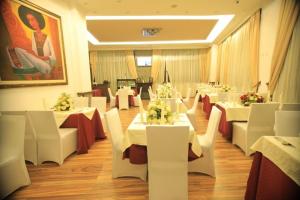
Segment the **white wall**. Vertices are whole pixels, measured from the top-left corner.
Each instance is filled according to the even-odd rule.
[[[266,6],[267,7],[262,8],[261,19],[260,40],[260,44],[259,49],[260,47],[259,58],[259,78],[262,82],[260,88],[260,92],[266,92],[267,88],[266,83],[269,82],[272,56],[275,43],[277,30],[279,13],[281,2],[281,0],[275,0]]]
[[[42,98],[50,99],[57,98],[63,91],[74,95],[78,92],[91,90],[88,50],[88,44],[85,33],[86,27],[86,23],[85,18],[75,6],[72,1],[41,0],[31,0],[31,2],[52,12],[60,16],[61,16],[64,45],[68,80],[68,85],[67,85],[32,87],[1,89],[0,92],[0,110],[37,109],[41,109],[43,106]]]

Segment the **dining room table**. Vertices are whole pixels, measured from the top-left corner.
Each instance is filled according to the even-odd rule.
[[[248,119],[250,112],[250,108],[249,106],[245,106],[239,103],[235,102],[222,102],[220,101],[215,103],[215,106],[222,112],[218,129],[221,135],[225,138],[229,140],[233,139],[232,138],[232,122],[236,121],[240,122],[244,122],[248,121]]]
[[[96,140],[105,139],[106,137],[98,110],[93,107],[82,107],[84,108],[79,108],[68,111],[54,111],[54,114],[57,125],[61,128],[77,128],[77,154],[88,153],[88,150]]]
[[[300,137],[269,136],[263,136],[250,147],[255,153],[252,164],[247,183],[245,196],[245,200],[271,199],[282,200],[293,200],[300,199]]]
[[[146,127],[152,124],[147,124],[146,119],[146,113],[138,113],[128,127],[124,135],[122,146],[123,156],[124,159],[128,159],[133,164],[147,164],[147,146]],[[188,160],[191,161],[201,157],[202,151],[200,144],[197,138],[197,134],[188,118],[186,114],[182,113],[178,113],[175,119],[173,124],[169,124],[169,126],[176,125],[184,125],[189,126],[189,141]],[[169,139],[172,140],[172,138]]]

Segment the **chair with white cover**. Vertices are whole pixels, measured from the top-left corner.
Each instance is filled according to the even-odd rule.
[[[153,92],[150,86],[148,89],[148,91],[150,99],[150,101],[154,101],[152,100],[156,99],[156,96]]]
[[[184,103],[188,103],[191,95],[191,90],[192,92],[191,88],[188,88],[187,91],[185,98],[183,100]]]
[[[129,109],[128,96],[128,90],[126,89],[119,89],[118,92],[119,103],[119,107],[120,111],[122,109]]]
[[[141,101],[141,96],[139,95],[137,95],[137,99],[140,109],[140,111],[146,112],[145,111],[142,100]]]
[[[248,122],[233,122],[233,134],[232,143],[238,145],[244,152],[248,157],[252,152],[249,148],[262,136],[270,136],[274,135],[274,130],[275,112],[279,107],[279,103],[252,103],[250,106],[250,111],[249,115]]]
[[[142,87],[140,87],[139,94],[133,97],[134,102],[134,106],[138,107],[139,105],[138,96],[142,97],[141,96],[142,92]]]
[[[38,164],[42,164],[45,161],[52,161],[62,165],[65,158],[71,154],[76,151],[77,145],[77,128],[58,128],[55,119],[53,111],[28,111],[29,116],[31,120],[37,136],[38,154]]]
[[[149,191],[149,200],[175,200],[181,200],[188,199],[188,159],[188,146],[189,126],[146,126],[147,142],[148,170],[149,185],[148,183]]]
[[[106,123],[105,121],[104,114],[106,111],[106,97],[91,97],[91,107],[96,107],[100,115],[101,120],[104,131],[105,133],[107,130]]]
[[[215,170],[215,166],[214,151],[216,136],[218,132],[218,129],[221,116],[222,113],[217,107],[213,106],[209,120],[207,129],[205,134],[203,135],[198,135],[197,138],[202,149],[203,155],[203,156],[195,160],[189,162],[188,165],[188,171],[191,172],[198,172],[207,174],[213,177],[216,177]]]
[[[23,186],[30,185],[31,183],[27,169],[25,164],[24,155],[24,148],[25,126],[25,120],[24,116],[6,115],[2,115],[0,118],[0,199],[4,199],[5,197],[19,188]]]
[[[300,133],[300,111],[284,111],[280,110],[282,111],[276,111],[275,114],[275,123],[274,127],[275,135],[278,136],[287,136],[298,137]]]
[[[199,101],[200,95],[200,93],[197,93],[195,97],[194,102],[192,108],[187,111],[187,113],[186,113],[193,126],[195,130],[197,130],[196,115],[197,106]]]
[[[77,108],[81,108],[88,107],[88,103],[89,99],[88,97],[73,97],[74,107]]]
[[[24,116],[25,118],[25,131],[24,150],[24,154],[25,160],[29,161],[35,165],[37,165],[37,153],[38,155],[37,148],[37,142],[36,133],[33,127],[33,125],[30,118],[29,117],[27,112],[25,111],[1,111],[2,115],[15,115]]]
[[[121,123],[118,111],[118,109],[114,108],[104,114],[106,115],[105,116],[112,144],[112,176],[113,178],[124,177],[137,177],[145,181],[147,177],[147,166],[146,164],[138,165],[131,164],[128,159],[123,159],[123,153],[121,149],[122,144],[123,140],[123,132]]]
[[[298,103],[283,103],[281,106],[281,110],[292,111],[300,111],[300,104]]]
[[[115,107],[116,101],[116,97],[112,95],[111,89],[109,88],[108,87],[108,91],[110,99],[110,108],[111,108]]]

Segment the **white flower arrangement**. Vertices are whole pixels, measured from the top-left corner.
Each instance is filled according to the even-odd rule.
[[[74,108],[73,105],[73,101],[71,99],[70,95],[65,93],[62,93],[60,97],[58,99],[54,107],[55,110],[58,111],[68,111]]]
[[[223,85],[222,88],[223,91],[226,92],[230,91],[232,89],[227,85]]]
[[[156,99],[158,100],[149,103],[147,113],[147,123],[150,124],[159,124],[159,123],[163,124],[167,123],[168,124],[172,124],[174,119],[173,117],[173,113],[171,112],[171,108],[163,101],[159,99]]]
[[[164,83],[166,84],[159,85],[157,91],[157,97],[160,98],[170,98],[172,97],[173,89],[171,83]]]

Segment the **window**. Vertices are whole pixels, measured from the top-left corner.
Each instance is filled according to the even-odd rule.
[[[146,50],[137,50],[133,53],[135,54],[136,66],[139,67],[151,67],[152,63],[152,51]]]

